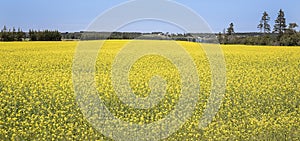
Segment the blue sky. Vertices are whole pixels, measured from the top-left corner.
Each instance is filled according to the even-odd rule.
[[[127,1],[123,0],[28,0],[24,1],[16,0],[1,0],[0,17],[0,26],[2,27],[5,25],[9,27],[20,27],[26,31],[29,29],[57,29],[61,31],[78,31],[83,30],[99,15],[109,9]],[[294,22],[298,23],[300,26],[300,1],[294,0],[277,0],[273,1],[269,0],[173,0],[188,7],[204,18],[211,27],[214,32],[220,32],[229,25],[230,21],[234,23],[236,32],[243,32],[258,31],[257,26],[261,16],[264,11],[268,12],[271,18],[270,24],[273,26],[274,21],[277,16],[279,9],[283,9],[286,15],[287,23]],[[135,29],[133,24],[123,29],[126,31],[139,31],[145,28],[145,32],[161,30],[165,29],[157,29],[157,24],[153,24],[151,23],[137,23],[140,29]],[[164,31],[173,30],[169,32],[177,32],[176,29],[166,28]],[[162,24],[161,27],[167,27]]]

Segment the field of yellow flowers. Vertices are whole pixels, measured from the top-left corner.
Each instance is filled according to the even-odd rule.
[[[211,123],[206,127],[200,130],[198,125],[202,115],[206,100],[210,94],[211,74],[208,61],[205,54],[199,44],[187,42],[177,42],[190,53],[199,73],[200,87],[199,100],[191,118],[178,130],[164,140],[300,140],[300,47],[276,47],[260,46],[222,45],[226,63],[226,92],[219,111]],[[0,140],[111,140],[93,127],[84,117],[76,101],[72,78],[72,70],[74,55],[78,42],[16,42],[8,43],[0,42]],[[137,109],[124,105],[113,91],[110,78],[112,62],[114,58],[123,46],[130,41],[106,41],[100,52],[96,65],[96,76],[97,88],[100,93],[99,97],[103,100],[108,108],[115,116],[123,121],[140,124],[152,123],[164,118],[173,109],[180,96],[180,78],[179,73],[171,62],[155,55],[145,56],[133,65],[129,74],[130,85],[135,94],[141,97],[147,96],[150,92],[148,81],[152,75],[159,75],[167,81],[166,97],[155,107],[150,109]],[[146,42],[161,42],[159,41],[142,41]]]

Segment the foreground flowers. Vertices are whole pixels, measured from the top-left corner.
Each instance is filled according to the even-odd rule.
[[[231,45],[223,46],[227,67],[227,82],[226,93],[221,108],[211,124],[204,129],[199,129],[198,125],[202,115],[211,86],[209,64],[204,53],[196,43],[178,42],[190,53],[194,60],[199,73],[200,85],[199,103],[191,119],[179,130],[165,140],[295,140],[299,140],[300,134],[300,102],[300,47],[268,47]],[[72,62],[77,42],[22,42],[18,43],[0,43],[0,140],[7,140],[86,140],[110,140],[92,127],[84,118],[75,100],[72,82]],[[122,104],[116,95],[111,84],[110,76],[112,61],[122,46],[130,41],[107,41],[100,52],[101,56],[97,62],[96,80],[100,98],[104,100],[110,111],[117,117],[125,121],[140,124],[145,124],[157,121],[165,117],[174,107],[180,96],[180,78],[178,70],[166,59],[153,55],[146,56],[135,63],[129,74],[130,85],[137,96],[146,97],[150,92],[148,80],[154,75],[158,74],[167,80],[167,86],[166,95],[157,106],[148,110],[136,109]],[[152,41],[143,41],[147,43]]]

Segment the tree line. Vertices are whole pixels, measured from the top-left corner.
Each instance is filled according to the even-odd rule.
[[[271,31],[270,18],[269,14],[265,11],[262,15],[261,19],[257,27],[260,31],[261,34],[258,36],[244,36],[236,35],[234,31],[234,24],[230,23],[228,28],[224,32],[223,30],[223,34],[220,32],[217,37],[218,37],[219,42],[223,44],[237,44],[258,45],[271,45],[292,46],[299,46],[300,44],[300,33],[295,30],[298,26],[298,24],[296,23],[290,23],[287,25],[284,11],[280,8],[277,18],[276,17],[275,22],[272,33]]]
[[[25,37],[26,36],[25,32],[24,32],[19,28],[16,30],[15,28],[11,29],[7,29],[7,28],[5,25],[1,31],[0,36],[0,41],[22,41]]]
[[[176,33],[172,33],[166,32],[168,33],[158,32],[145,33],[137,32],[96,32],[86,31],[82,31],[80,32],[69,33],[67,32],[62,34],[63,39],[70,40],[104,40],[109,39],[107,40],[116,39],[134,39],[153,40],[172,40],[189,41],[189,38],[193,36],[189,33],[182,33],[184,34],[179,33],[175,34]]]
[[[31,41],[61,41],[62,37],[61,33],[58,31],[57,30],[53,31],[48,30],[40,31],[33,30],[29,30],[29,37]]]
[[[33,41],[61,41],[62,37],[61,33],[59,31],[55,30],[54,31],[48,30],[29,30],[28,34],[24,33],[21,28],[18,28],[17,31],[14,27],[11,29],[9,29],[5,26],[4,26],[0,33],[0,41],[22,41],[26,40]]]

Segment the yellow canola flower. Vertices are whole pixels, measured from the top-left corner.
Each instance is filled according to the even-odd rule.
[[[243,45],[222,45],[226,63],[226,93],[219,111],[211,123],[205,129],[199,129],[197,125],[199,124],[211,90],[211,73],[207,57],[200,44],[189,42],[177,42],[190,54],[197,68],[200,82],[200,90],[198,103],[193,115],[180,129],[164,140],[299,140],[300,134],[300,114],[299,110],[300,88],[300,77],[299,73],[300,63],[300,47],[247,46]],[[110,140],[94,128],[86,119],[81,112],[75,98],[72,77],[72,68],[74,56],[78,42],[0,42],[0,140]],[[123,103],[118,98],[112,84],[111,76],[112,66],[114,59],[123,46],[131,41],[125,40],[112,40],[106,42],[100,51],[96,64],[95,80],[99,96],[115,117],[131,124],[150,124],[166,117],[175,107],[180,97],[181,90],[180,73],[174,65],[168,60],[158,56],[152,55],[145,56],[135,63],[128,74],[130,86],[137,96],[145,97],[150,94],[150,86],[149,81],[154,75],[158,75],[166,80],[166,95],[157,105],[150,109],[135,109]],[[100,111],[89,111],[96,120]],[[146,44],[154,41],[140,41]],[[85,106],[96,106],[91,104]]]

